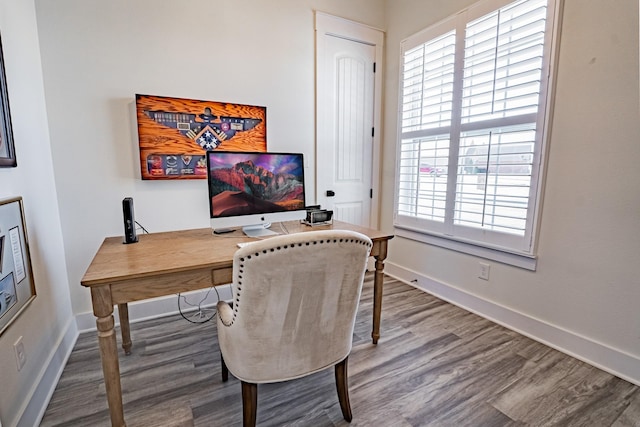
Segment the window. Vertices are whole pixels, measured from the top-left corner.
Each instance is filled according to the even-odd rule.
[[[533,258],[535,229],[548,95],[548,83],[555,0],[486,0],[403,41],[401,55],[400,117],[394,224],[399,235],[427,235]]]

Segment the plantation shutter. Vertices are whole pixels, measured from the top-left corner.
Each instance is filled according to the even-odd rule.
[[[531,254],[538,188],[538,179],[547,93],[547,81],[550,53],[550,21],[547,0],[521,0],[513,2],[490,0],[481,3],[404,41],[402,47],[401,98],[395,223],[396,227],[435,234],[509,251]]]
[[[402,133],[403,137],[400,147],[400,169],[398,175],[400,192],[398,203],[398,213],[404,215],[444,222],[445,213],[446,189],[431,182],[421,180],[421,168],[438,168],[444,173],[448,167],[449,145],[449,134],[452,117],[455,52],[455,31],[451,31],[435,39],[407,51],[404,57],[404,79],[402,99]]]

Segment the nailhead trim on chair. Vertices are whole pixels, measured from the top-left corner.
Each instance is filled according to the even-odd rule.
[[[241,263],[239,266],[239,270],[237,288],[237,294],[234,305],[234,314],[230,324],[228,326],[232,325],[236,318],[239,304],[242,285],[242,276],[245,259],[250,260],[253,255],[248,255],[245,257],[240,258]],[[339,239],[327,240],[323,239],[318,241],[304,242],[305,245],[309,247],[310,243],[317,244],[345,242],[350,243],[358,243],[367,246],[371,251],[372,244],[368,242],[357,239],[347,239],[341,238]],[[269,252],[273,252],[276,250],[287,249],[289,246],[294,249],[295,244],[279,246],[275,248],[270,248]],[[261,254],[257,252],[253,256],[257,257]],[[262,253],[267,255],[267,250],[263,250]],[[303,244],[302,242],[297,244],[300,248]]]

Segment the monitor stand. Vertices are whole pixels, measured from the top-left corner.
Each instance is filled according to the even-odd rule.
[[[255,238],[269,236],[277,235],[278,233],[268,229],[271,225],[271,222],[266,224],[261,224],[253,225],[242,227],[243,232],[246,236]]]

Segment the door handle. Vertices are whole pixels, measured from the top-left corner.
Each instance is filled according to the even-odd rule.
[[[326,193],[326,197],[331,197],[335,196],[335,192],[332,190],[327,190]]]

